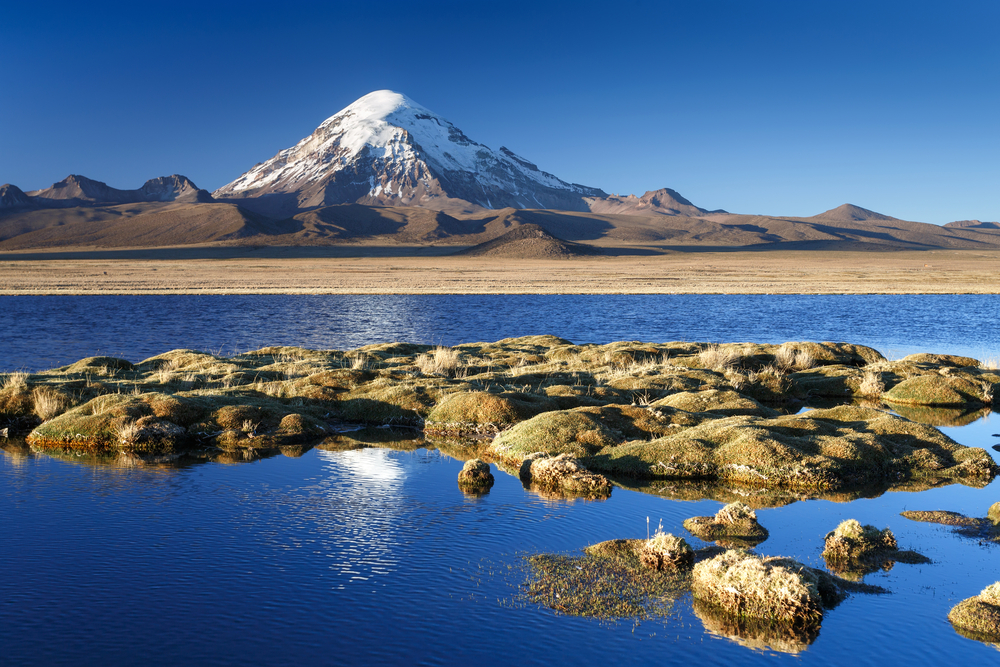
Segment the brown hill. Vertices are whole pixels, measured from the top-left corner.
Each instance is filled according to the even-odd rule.
[[[946,223],[943,227],[952,228],[992,229],[1000,229],[1000,223],[996,222],[984,222],[977,220],[963,220]]]
[[[897,219],[870,210],[847,203],[833,209],[824,212],[812,217],[812,219],[818,219],[845,222],[872,221],[892,221]]]
[[[9,213],[0,218],[0,249],[6,250],[76,246],[89,246],[107,248],[147,247],[233,242],[252,237],[269,237],[283,231],[277,223],[229,204],[190,204],[169,202],[132,204],[103,207],[76,207],[68,209],[43,209]]]
[[[12,208],[30,206],[30,199],[19,187],[9,184],[0,185],[0,208]]]
[[[71,175],[47,188],[26,193],[34,206],[48,208],[71,207],[91,205],[173,201],[193,203],[213,201],[208,192],[200,189],[186,177],[177,174],[148,180],[143,186],[136,190],[120,190],[109,186],[105,183],[78,175]]]
[[[708,216],[609,214],[508,208],[458,216],[420,207],[393,207],[350,204],[319,208],[282,220],[268,218],[229,203],[148,202],[132,204],[44,209],[30,208],[0,208],[0,250],[86,246],[126,248],[201,244],[271,246],[313,246],[337,244],[384,246],[479,246],[523,227],[543,230],[550,238],[541,239],[531,231],[486,249],[494,249],[516,241],[529,249],[506,247],[511,256],[572,256],[586,251],[576,245],[602,248],[606,253],[653,253],[689,250],[778,249],[817,250],[845,250],[988,249],[1000,247],[1000,228],[988,225],[942,226],[886,218],[854,219],[859,213],[849,210],[842,216],[795,218],[716,213]]]
[[[567,258],[600,254],[600,250],[588,245],[564,241],[552,235],[537,224],[523,224],[493,239],[456,253],[458,255],[500,257],[515,259],[544,259]]]
[[[648,191],[640,197],[631,194],[626,196],[610,195],[603,197],[587,197],[583,200],[588,204],[591,212],[601,214],[652,215],[685,216],[696,217],[709,213],[706,209],[696,206],[677,192],[668,188],[653,191]],[[725,213],[725,211],[714,211],[711,213]]]

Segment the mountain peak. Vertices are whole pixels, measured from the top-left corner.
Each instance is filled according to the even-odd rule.
[[[506,149],[495,151],[472,140],[451,122],[400,93],[385,89],[367,94],[324,121],[311,135],[256,166],[212,194],[220,198],[240,199],[240,204],[268,215],[287,215],[317,207],[348,203],[419,206],[441,209],[456,207],[496,209],[505,207],[586,210],[584,196],[604,196],[601,190],[565,182]]]

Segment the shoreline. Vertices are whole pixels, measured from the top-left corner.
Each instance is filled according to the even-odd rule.
[[[29,253],[0,255],[0,295],[173,294],[722,294],[1000,294],[1000,251],[946,250],[882,252],[798,251],[696,251],[654,255],[637,254],[567,259],[524,259],[415,255],[373,252],[373,256],[320,256],[315,248],[260,249],[266,257],[251,249],[211,248],[156,249],[155,259],[142,257],[142,249],[130,250],[131,257],[121,259],[122,250],[63,249],[56,253]]]

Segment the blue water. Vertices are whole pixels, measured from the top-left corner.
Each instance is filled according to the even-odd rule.
[[[1000,496],[1000,481],[980,490],[956,485],[917,493],[896,492],[843,504],[816,499],[757,512],[772,537],[757,550],[822,566],[822,536],[847,517],[893,529],[901,546],[922,552],[934,561],[926,565],[901,565],[865,578],[892,591],[888,596],[854,596],[827,613],[818,639],[798,656],[750,649],[706,631],[684,597],[665,621],[610,623],[566,616],[520,600],[524,555],[539,552],[571,553],[602,539],[645,536],[646,519],[682,536],[685,517],[715,513],[719,501],[673,501],[618,488],[604,503],[544,500],[501,472],[489,495],[474,499],[461,494],[455,482],[461,463],[433,449],[330,452],[313,449],[300,458],[278,457],[240,465],[201,464],[178,468],[122,468],[10,451],[0,452],[0,665],[457,664],[807,664],[812,665],[997,664],[997,650],[959,636],[945,620],[950,607],[999,579],[1000,548],[957,536],[943,526],[910,522],[897,515],[902,509],[949,509],[980,517]],[[620,339],[733,341],[843,340],[871,345],[887,354],[926,351],[996,355],[997,297],[331,297],[0,297],[4,312],[0,357],[7,368],[42,369],[100,352],[137,360],[177,346],[226,351],[275,344],[346,348],[393,338],[449,344],[533,333],[554,333],[581,343]],[[986,448],[1000,442],[1000,420],[993,414],[966,427],[943,429],[962,443]]]
[[[136,361],[182,346],[206,351],[229,353],[273,345],[294,345],[318,349],[348,349],[375,342],[405,341],[446,345],[550,332],[577,343],[604,343],[620,340],[778,343],[790,340],[841,341],[871,346],[892,358],[918,351],[970,355],[979,358],[1000,356],[1000,295],[861,295],[853,296],[751,295],[395,295],[373,296],[337,295],[268,295],[150,296],[0,296],[0,371],[48,369],[98,354],[117,355]]]

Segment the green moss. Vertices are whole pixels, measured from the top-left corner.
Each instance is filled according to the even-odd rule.
[[[433,434],[448,434],[452,435],[496,433],[514,424],[556,407],[554,401],[536,395],[508,392],[499,394],[478,391],[474,392],[459,392],[448,396],[428,414],[424,427],[426,432]]]
[[[904,380],[883,395],[883,399],[889,403],[944,406],[982,405],[990,402],[984,400],[983,390],[980,385],[966,378],[937,375],[925,375]]]
[[[924,364],[957,368],[977,368],[981,365],[980,361],[974,358],[950,355],[923,353],[918,353],[906,356],[900,361],[918,364]]]
[[[694,392],[684,392],[673,394],[652,404],[653,407],[665,406],[693,413],[710,412],[728,416],[739,415],[752,415],[764,417],[777,417],[778,413],[774,409],[764,406],[756,400],[730,390],[709,389],[704,391]]]
[[[616,436],[596,417],[589,413],[574,410],[546,412],[520,423],[496,437],[490,448],[494,454],[512,466],[519,466],[526,456],[541,450],[550,455],[568,454],[580,458],[593,455],[605,447],[616,444]]]

